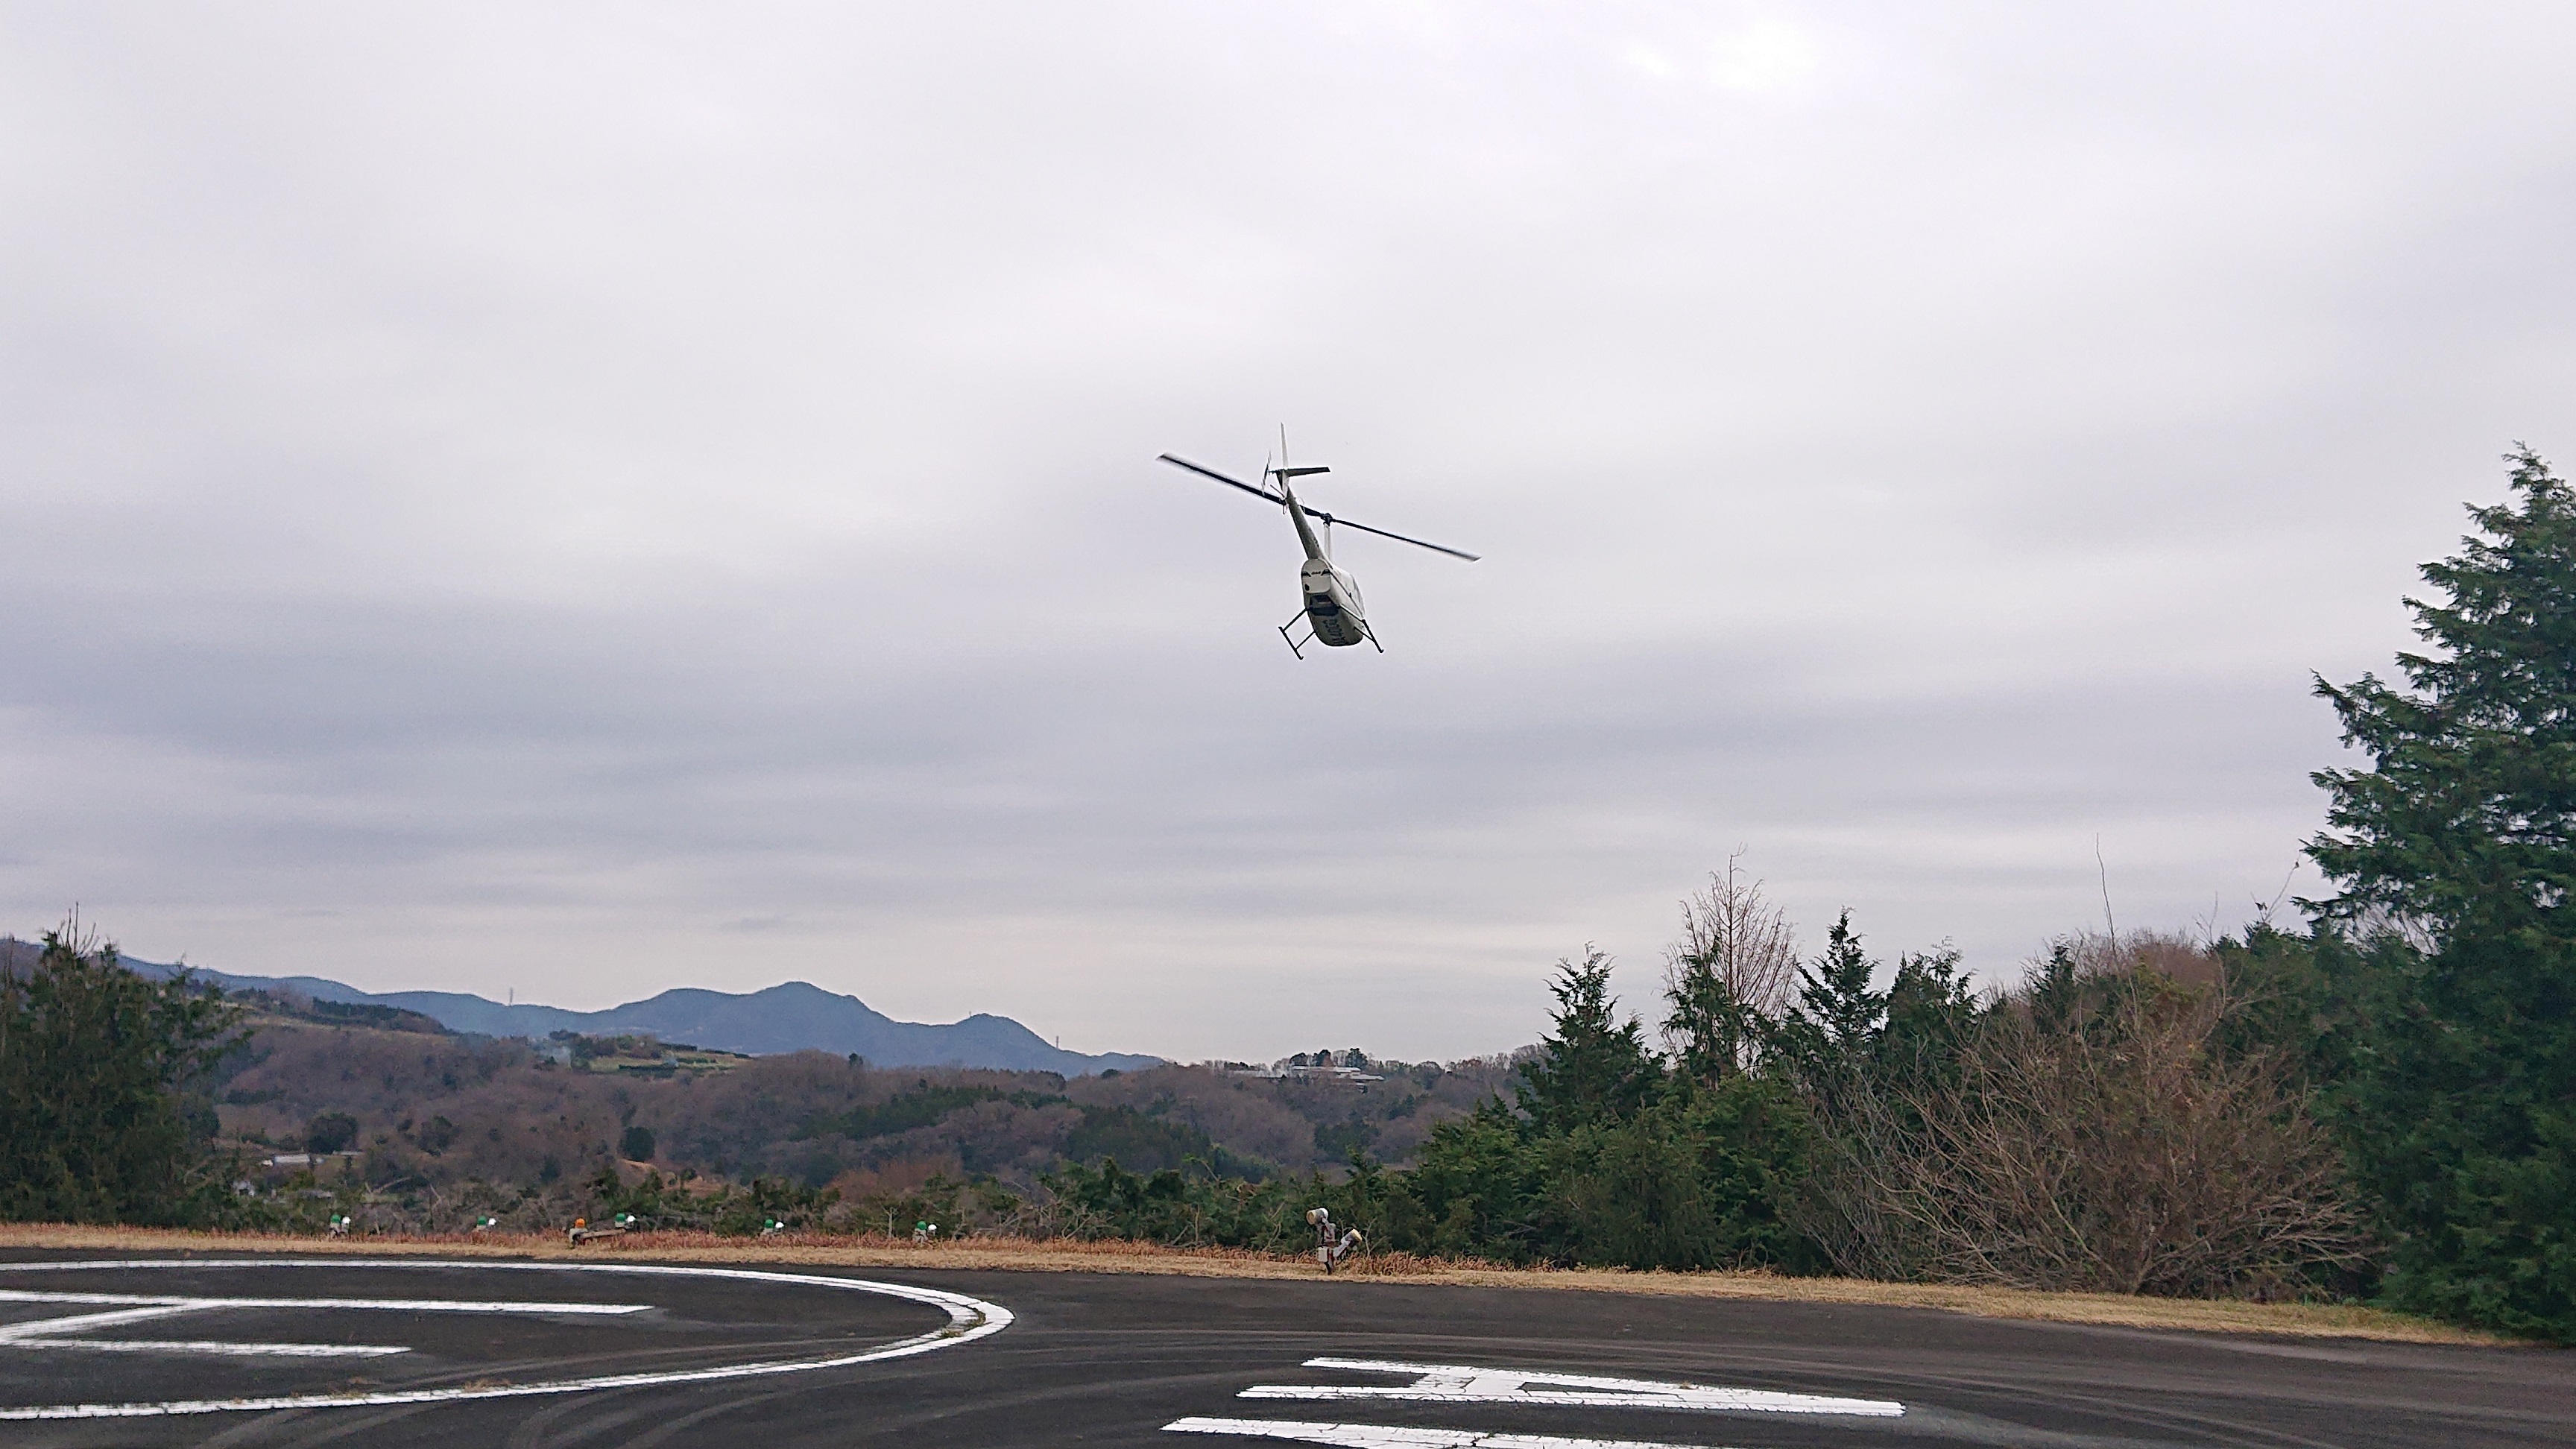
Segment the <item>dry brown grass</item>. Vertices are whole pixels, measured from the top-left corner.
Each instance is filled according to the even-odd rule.
[[[309,1254],[481,1256],[543,1259],[609,1256],[637,1260],[1054,1272],[1083,1272],[1324,1281],[1313,1260],[1237,1249],[1176,1249],[1136,1243],[992,1238],[924,1246],[882,1236],[836,1237],[793,1235],[751,1240],[674,1232],[636,1234],[575,1248],[558,1235],[390,1236],[344,1238],[56,1225],[0,1224],[0,1248],[180,1252],[292,1251]],[[1928,1308],[1996,1318],[2163,1329],[2488,1346],[2508,1346],[2515,1341],[2410,1316],[2355,1306],[2193,1300],[1782,1276],[1756,1270],[1689,1273],[1521,1269],[1393,1253],[1347,1263],[1330,1282],[1386,1282]]]

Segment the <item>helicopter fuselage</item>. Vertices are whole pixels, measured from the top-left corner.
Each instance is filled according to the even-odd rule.
[[[1280,487],[1306,556],[1299,575],[1304,613],[1317,641],[1332,647],[1346,647],[1371,642],[1359,587],[1350,575],[1334,566],[1303,507],[1298,503],[1285,477],[1279,479]]]
[[[1368,641],[1367,628],[1360,592],[1354,579],[1325,560],[1310,559],[1302,565],[1300,582],[1305,614],[1317,640],[1329,646],[1346,647]]]

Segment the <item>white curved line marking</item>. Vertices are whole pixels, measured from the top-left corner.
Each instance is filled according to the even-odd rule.
[[[725,1279],[868,1292],[941,1307],[951,1316],[949,1327],[862,1352],[818,1359],[768,1361],[706,1369],[599,1376],[527,1384],[250,1398],[0,1408],[0,1421],[148,1417],[243,1411],[417,1404],[557,1394],[762,1377],[822,1370],[916,1355],[986,1337],[1009,1326],[1014,1316],[998,1304],[940,1290],[869,1280],[739,1269],[593,1263],[484,1262],[405,1258],[326,1258],[322,1259],[114,1260],[0,1264],[0,1272],[317,1267],[574,1272]]]
[[[1306,1367],[1411,1375],[1417,1382],[1401,1386],[1256,1385],[1239,1393],[1241,1398],[1316,1400],[1385,1400],[1894,1417],[1904,1414],[1902,1403],[1726,1387],[1472,1366],[1423,1364],[1324,1357],[1306,1361]]]
[[[1277,1439],[1334,1446],[1340,1449],[1710,1449],[1706,1446],[1684,1446],[1654,1442],[1544,1436],[1490,1431],[1353,1424],[1322,1424],[1212,1418],[1185,1418],[1164,1426],[1166,1431]]]

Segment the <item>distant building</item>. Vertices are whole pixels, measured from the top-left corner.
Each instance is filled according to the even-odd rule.
[[[263,1162],[265,1166],[278,1169],[317,1168],[334,1160],[353,1160],[364,1156],[362,1152],[355,1150],[327,1153],[289,1153],[270,1156]]]
[[[1284,1065],[1267,1068],[1247,1068],[1237,1070],[1229,1063],[1228,1074],[1268,1080],[1294,1080],[1362,1085],[1385,1081],[1384,1076],[1367,1072],[1356,1067],[1332,1065]]]

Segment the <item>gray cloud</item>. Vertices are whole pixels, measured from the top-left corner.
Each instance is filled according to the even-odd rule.
[[[846,8],[87,8],[0,15],[0,810],[0,908],[27,930],[77,900],[141,954],[595,1006],[680,983],[743,989],[803,975],[905,1016],[1005,1011],[1081,1047],[1260,1056],[1328,1043],[1451,1056],[1529,1038],[1548,961],[1598,940],[1641,1005],[1678,898],[1740,842],[1813,937],[1843,905],[1888,953],[1952,938],[1989,973],[2099,916],[2098,834],[2122,925],[2232,925],[2276,891],[2320,812],[2304,773],[2337,757],[2307,675],[2386,667],[2416,562],[2447,551],[2512,437],[2576,457],[2567,230],[2576,201],[2576,105],[2547,69],[2576,26],[2547,7],[1794,7]],[[1284,417],[1328,507],[1487,552],[1476,566],[1345,539],[1391,653],[1293,662],[1267,633],[1294,605],[1285,526],[1247,501],[1151,463],[1166,448],[1249,471]]]

